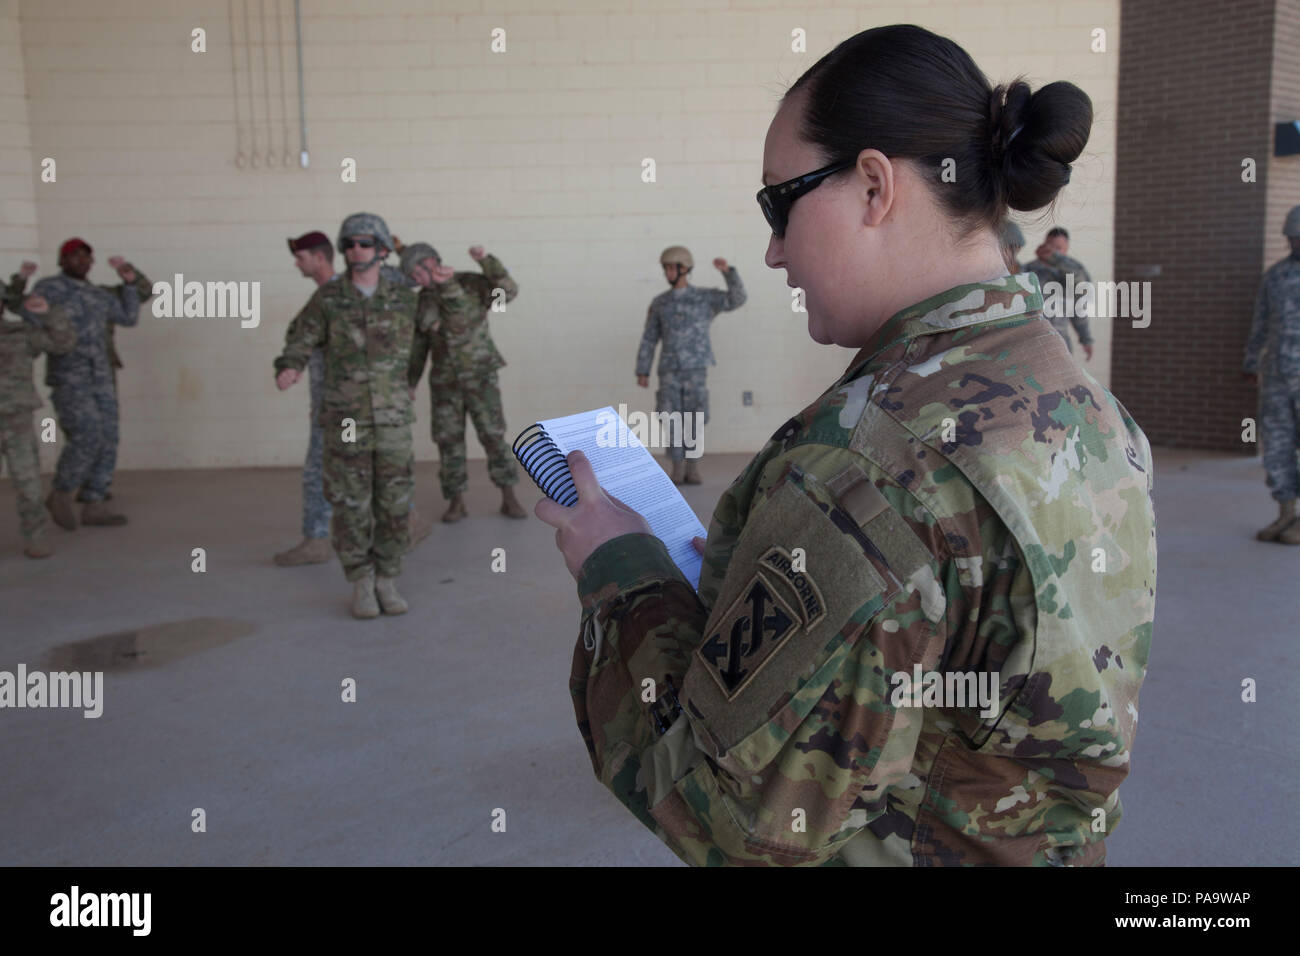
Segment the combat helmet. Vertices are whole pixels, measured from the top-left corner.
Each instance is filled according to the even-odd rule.
[[[400,266],[403,273],[410,278],[414,266],[429,257],[441,262],[441,258],[434,247],[427,243],[417,242],[404,247],[400,256]]]
[[[689,271],[693,266],[693,259],[689,250],[683,246],[672,246],[665,249],[661,254],[660,259],[661,265],[676,264],[680,265]]]
[[[348,236],[359,235],[371,235],[375,237],[377,245],[388,251],[393,251],[394,243],[384,219],[377,214],[361,212],[352,214],[345,218],[340,228],[337,245],[341,250],[343,239]]]

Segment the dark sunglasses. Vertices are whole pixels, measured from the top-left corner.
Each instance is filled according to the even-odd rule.
[[[781,183],[760,189],[756,196],[759,205],[776,238],[783,238],[786,230],[790,210],[795,200],[809,192],[831,175],[855,165],[856,159],[831,165]]]
[[[354,247],[358,247],[364,249],[372,249],[375,245],[375,240],[371,239],[357,239],[345,238],[339,245],[340,250],[345,252]]]

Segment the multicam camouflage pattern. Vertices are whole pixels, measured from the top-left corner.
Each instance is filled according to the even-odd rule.
[[[350,280],[336,278],[321,285],[288,327],[284,351],[275,361],[276,370],[305,368],[316,350],[323,351],[323,385],[318,423],[323,430],[323,491],[332,508],[331,538],[348,580],[356,580],[372,570],[385,577],[397,577],[408,541],[407,517],[413,486],[413,456],[409,424],[415,419],[405,379],[416,323],[416,295],[411,289],[392,284],[382,273],[373,294],[367,299]],[[352,419],[353,440],[349,441],[347,419]],[[305,517],[304,534],[310,527]]]
[[[505,303],[515,300],[519,287],[496,256],[486,255],[480,262],[482,274],[458,272],[446,282],[420,291],[420,311],[427,334],[417,334],[407,377],[410,387],[418,385],[427,357],[430,361],[431,433],[440,453],[440,483],[444,497],[449,499],[464,492],[468,484],[465,439],[465,418],[468,413],[488,459],[489,477],[501,488],[518,482],[518,472],[509,441],[505,438],[506,424],[496,371],[506,364],[490,336],[487,316],[500,288]]]
[[[1035,258],[1021,267],[1021,271],[1035,275],[1043,288],[1050,282],[1059,284],[1063,291],[1067,289],[1067,275],[1072,274],[1076,285],[1083,281],[1091,281],[1088,272],[1079,261],[1060,253],[1052,253],[1048,262]],[[1067,330],[1072,323],[1081,345],[1090,346],[1094,343],[1088,317],[1077,313],[1068,317],[1064,314],[1045,316],[1065,341],[1068,350],[1072,352],[1073,347]]]
[[[324,384],[320,423],[336,429],[343,418],[353,418],[358,425],[405,425],[415,420],[406,381],[416,324],[416,295],[411,289],[392,284],[382,274],[372,297],[364,297],[350,280],[332,280],[322,285],[288,326],[284,351],[274,362],[277,372],[290,367],[300,372],[307,366],[314,348],[324,349]]]
[[[324,450],[324,428],[321,424],[321,415],[324,391],[324,353],[322,349],[313,349],[308,362],[310,401],[310,439],[302,474],[303,509],[302,530],[304,538],[324,538],[330,536],[331,507],[324,494],[323,454]]]
[[[31,413],[42,404],[33,383],[32,366],[34,358],[43,351],[52,354],[63,354],[76,347],[77,337],[64,309],[53,307],[42,316],[20,311],[11,314],[7,311],[0,312],[0,457],[14,483],[22,535],[29,540],[40,537],[47,525],[41,499],[41,485],[38,446]]]
[[[413,496],[413,453],[410,425],[358,425],[354,441],[346,441],[341,427],[325,428],[324,492],[332,507],[331,539],[348,581],[355,581],[372,572],[383,577],[398,577],[409,542],[408,514]]]
[[[427,355],[431,362],[430,384],[471,380],[507,365],[491,338],[487,316],[497,296],[495,289],[502,289],[501,297],[507,304],[518,296],[518,286],[500,261],[493,255],[486,255],[480,262],[481,274],[457,272],[445,283],[422,289],[419,298],[420,330],[434,330],[417,336],[409,377],[410,385],[418,384]]]
[[[1292,256],[1277,262],[1265,273],[1257,296],[1251,330],[1245,352],[1244,370],[1249,373],[1262,373],[1259,416],[1259,435],[1264,466],[1272,496],[1281,502],[1300,498],[1300,471],[1297,466],[1297,445],[1300,440],[1300,260]]]
[[[718,313],[737,309],[747,300],[747,294],[734,265],[725,272],[726,290],[702,289],[689,285],[681,289],[670,289],[655,297],[649,306],[646,323],[636,361],[636,376],[649,375],[656,345],[663,342],[657,371],[661,374],[681,369],[703,368],[716,364],[709,337],[710,324]]]
[[[977,864],[1090,865],[1104,862],[1104,838],[1122,818],[1117,787],[1128,771],[1153,623],[1156,562],[1148,441],[1120,404],[1069,355],[1047,322],[1032,278],[1018,275],[948,290],[894,316],[824,395],[779,430],[718,503],[709,532],[698,597],[653,537],[627,534],[601,545],[583,566],[578,587],[584,613],[570,681],[576,716],[599,780],[683,859],[694,864],[971,865]],[[892,676],[921,670],[998,674],[1000,696],[992,718],[975,707],[895,707]],[[672,713],[673,687],[681,702],[679,713],[661,736],[655,726]],[[647,677],[659,703],[642,702]]]
[[[442,495],[449,500],[461,494],[468,488],[468,471],[465,443],[467,414],[472,422],[486,454],[489,476],[494,485],[505,487],[519,482],[516,460],[505,437],[506,425],[500,392],[497,372],[490,370],[477,379],[439,383],[432,389],[431,435],[439,449],[439,476]]]

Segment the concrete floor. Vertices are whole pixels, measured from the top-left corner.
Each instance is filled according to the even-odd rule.
[[[437,528],[408,559],[401,586],[413,609],[403,617],[356,623],[346,614],[349,590],[336,563],[282,570],[269,557],[298,540],[299,478],[288,469],[119,473],[113,503],[131,516],[127,528],[53,531],[56,557],[38,563],[21,557],[12,487],[0,484],[0,669],[48,669],[54,647],[134,630],[146,654],[105,676],[103,717],[87,721],[78,710],[0,710],[0,864],[538,864],[677,865],[677,860],[596,783],[573,721],[566,683],[576,631],[577,597],[546,525],[500,518],[482,462],[473,462],[469,521]],[[1160,560],[1156,630],[1132,776],[1122,787],[1126,816],[1108,845],[1112,865],[1296,864],[1300,859],[1300,825],[1289,805],[1300,779],[1295,691],[1300,684],[1300,549],[1256,543],[1251,536],[1273,513],[1255,460],[1160,452],[1157,479]],[[747,459],[722,455],[704,458],[705,484],[685,491],[706,524],[714,502]],[[198,645],[152,665],[170,622],[184,622]],[[440,513],[435,463],[417,466],[418,502],[432,516]],[[1257,679],[1258,703],[1240,702],[1241,678]],[[357,681],[357,703],[341,702],[340,684],[348,676]],[[191,572],[191,548],[206,548],[207,573]],[[506,548],[507,573],[491,572],[491,553]],[[192,810],[206,811],[206,833],[191,832]],[[525,481],[520,498],[529,509],[539,494]],[[497,808],[506,810],[504,834],[490,827]]]

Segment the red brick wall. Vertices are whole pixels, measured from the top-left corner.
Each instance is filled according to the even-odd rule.
[[[1261,270],[1277,258],[1275,241],[1265,248],[1270,170],[1280,163],[1295,176],[1296,158],[1272,159],[1275,33],[1275,18],[1281,18],[1292,36],[1300,18],[1300,0],[1125,0],[1121,8],[1114,273],[1116,281],[1151,281],[1151,325],[1137,330],[1127,320],[1115,319],[1111,387],[1155,445],[1256,452],[1241,442],[1242,418],[1256,415],[1256,391],[1241,380],[1240,367]],[[1278,83],[1294,90],[1297,50],[1284,52],[1291,77]],[[1242,183],[1242,159],[1256,160],[1257,182]],[[1149,266],[1160,266],[1158,277],[1141,274]],[[1267,228],[1278,233],[1280,220]]]

